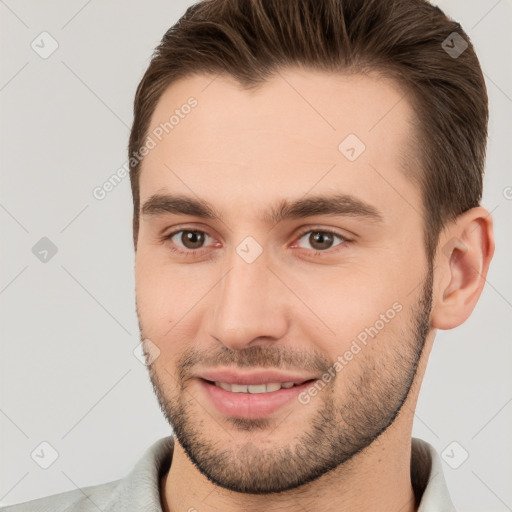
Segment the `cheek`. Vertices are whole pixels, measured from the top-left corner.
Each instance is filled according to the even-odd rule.
[[[304,297],[310,311],[302,319],[308,318],[307,324],[313,340],[321,335],[324,339],[323,344],[328,343],[327,350],[341,350],[362,332],[376,324],[382,329],[382,322],[386,322],[386,327],[391,323],[398,323],[398,310],[403,310],[405,306],[404,299],[406,295],[391,275],[390,280],[383,275],[373,276],[361,270],[352,267],[339,270],[335,273],[331,272],[327,275],[311,275],[307,278],[302,278],[302,283],[295,279],[295,289],[298,296]],[[328,336],[324,337],[327,332]]]
[[[391,308],[385,309],[378,315],[369,316],[361,325],[348,325],[345,332],[339,336],[337,347],[331,346],[329,354],[330,359],[333,363],[331,372],[336,374],[336,388],[342,394],[355,385],[366,385],[372,382],[378,382],[380,378],[383,384],[394,376],[399,368],[406,370],[414,354],[415,338],[409,327],[408,313],[400,304],[396,303]]]
[[[414,334],[411,330],[411,323],[415,305],[419,292],[418,286],[406,271],[399,276],[396,267],[388,267],[386,273],[381,266],[373,275],[362,270],[358,272],[346,272],[335,279],[315,281],[323,287],[309,287],[309,297],[317,299],[309,304],[332,331],[325,336],[317,329],[319,322],[312,322],[308,327],[307,337],[312,340],[316,340],[317,347],[325,353],[333,364],[332,372],[337,374],[337,381],[343,389],[351,382],[357,382],[364,371],[381,373],[385,371],[384,365],[389,366],[389,371],[396,366],[402,352],[411,353],[411,348],[415,343]]]
[[[173,301],[177,301],[176,296],[172,291],[171,285],[166,278],[162,278],[161,274],[152,263],[150,258],[146,258],[144,254],[139,252],[136,257],[135,270],[135,287],[138,317],[144,336],[153,340],[162,340],[176,315]]]
[[[152,247],[142,239],[135,259],[135,278],[137,299],[146,306],[150,305],[152,310],[158,310],[168,304],[176,295],[176,289],[180,287],[180,281],[175,269],[162,259],[162,251],[160,247]]]
[[[174,373],[175,362],[180,356],[197,338],[197,327],[199,323],[195,316],[198,303],[205,293],[204,287],[200,285],[201,280],[194,279],[192,266],[187,267],[186,276],[175,267],[157,265],[149,258],[145,259],[142,253],[137,256],[135,267],[137,311],[143,337],[149,339],[157,346],[160,353],[158,359],[155,363],[155,370],[161,375],[165,368]]]

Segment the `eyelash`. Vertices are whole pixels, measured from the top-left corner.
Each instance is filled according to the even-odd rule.
[[[297,242],[306,234],[314,232],[319,232],[323,234],[328,234],[341,239],[341,241],[338,245],[334,246],[334,250],[330,248],[323,251],[305,249],[311,251],[313,256],[322,256],[328,253],[335,252],[340,246],[349,244],[351,240],[337,232],[329,229],[319,228],[308,228],[301,231],[296,237]],[[178,248],[171,242],[170,246],[170,250],[175,253],[188,257],[198,256],[203,249],[208,249],[203,247],[195,250],[185,250]],[[189,228],[182,228],[175,230],[161,238],[163,242],[170,241],[174,235],[183,232],[198,232],[210,236],[205,231]],[[299,247],[300,249],[304,248]]]

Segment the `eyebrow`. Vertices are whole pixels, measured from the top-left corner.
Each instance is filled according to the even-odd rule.
[[[263,215],[263,221],[269,224],[277,224],[285,220],[303,218],[318,215],[326,215],[360,217],[380,223],[383,219],[382,213],[375,207],[351,195],[341,194],[311,196],[291,201],[283,200]],[[222,216],[211,204],[206,201],[181,195],[161,194],[153,194],[144,204],[141,209],[142,216],[155,216],[167,214],[188,215],[206,219],[222,220]]]

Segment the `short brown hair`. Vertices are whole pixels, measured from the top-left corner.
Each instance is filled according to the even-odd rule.
[[[481,199],[487,137],[488,103],[484,78],[472,44],[460,25],[425,0],[204,0],[189,7],[181,19],[167,31],[158,47],[136,91],[133,123],[129,144],[129,155],[133,155],[144,143],[152,115],[164,90],[176,80],[198,73],[232,75],[243,87],[252,88],[262,84],[278,70],[288,66],[298,66],[313,70],[352,73],[366,73],[373,71],[392,78],[408,92],[416,115],[418,128],[413,140],[421,170],[417,178],[422,190],[426,248],[429,259],[435,252],[440,231],[446,223],[471,208],[479,205]],[[140,198],[139,188],[140,160],[130,159],[130,175],[134,206],[133,229],[135,249],[138,237]],[[449,52],[458,43],[458,53]]]

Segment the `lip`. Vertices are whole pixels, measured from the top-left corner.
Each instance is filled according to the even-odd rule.
[[[239,418],[252,419],[264,418],[273,413],[296,398],[299,394],[307,389],[313,382],[308,381],[296,386],[266,393],[238,393],[227,391],[206,380],[199,378],[198,380],[203,393],[205,394],[207,398],[222,415]],[[281,381],[288,382],[294,379]],[[226,382],[226,380],[220,380],[220,382]],[[272,382],[280,382],[278,379]],[[242,384],[245,382],[235,381]],[[271,382],[269,379],[264,382]]]
[[[316,380],[317,376],[293,374],[284,372],[279,372],[275,370],[262,370],[255,372],[247,372],[241,373],[231,369],[223,369],[219,370],[207,370],[200,373],[197,377],[213,382],[220,382],[230,384],[255,385],[270,383],[277,383],[294,382],[301,383],[310,380]]]

